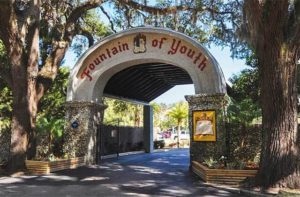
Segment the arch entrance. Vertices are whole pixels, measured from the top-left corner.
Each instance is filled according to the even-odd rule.
[[[196,124],[194,115],[196,111],[205,110],[215,111],[217,115],[215,119],[215,133],[218,132],[217,139],[222,137],[222,130],[220,127],[218,115],[222,115],[221,111],[224,104],[224,97],[226,93],[226,86],[223,74],[217,62],[207,49],[202,46],[196,41],[186,35],[166,29],[152,28],[135,28],[109,36],[97,43],[85,52],[76,64],[70,75],[70,82],[68,87],[66,107],[66,118],[65,141],[64,152],[70,157],[85,156],[87,163],[94,163],[96,156],[96,135],[97,125],[101,124],[106,106],[102,104],[102,97],[107,95],[139,102],[144,104],[144,143],[146,152],[151,152],[153,146],[152,141],[152,112],[149,102],[176,85],[193,83],[195,88],[195,95],[186,96],[189,106],[189,125],[190,131],[193,131],[193,123]],[[219,143],[218,139],[213,143],[197,142],[191,135],[191,160],[198,160],[207,153],[203,149],[199,151],[200,147],[209,145],[211,150],[215,149]]]

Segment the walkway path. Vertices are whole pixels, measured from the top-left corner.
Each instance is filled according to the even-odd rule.
[[[190,173],[188,169],[189,164],[188,149],[181,149],[163,152],[159,152],[151,154],[145,154],[125,156],[118,159],[111,159],[102,161],[100,165],[79,168],[75,170],[67,170],[55,173],[45,176],[24,176],[15,178],[7,177],[0,178],[0,196],[11,197],[20,197],[18,196],[27,197],[45,197],[49,196],[57,197],[62,196],[66,197],[99,196],[103,197],[110,196],[137,196],[141,197],[146,196],[203,196],[208,197],[219,196],[223,197],[236,196],[240,196],[218,189],[201,184],[201,181]]]

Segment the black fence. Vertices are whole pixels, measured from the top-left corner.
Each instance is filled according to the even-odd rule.
[[[106,125],[100,125],[97,132],[97,144],[98,156],[104,156],[108,155],[121,153],[133,151],[139,151],[143,150],[143,128],[137,127],[129,127]]]

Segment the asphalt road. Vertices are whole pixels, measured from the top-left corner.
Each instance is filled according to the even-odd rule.
[[[242,195],[233,194],[229,192],[205,185],[196,177],[189,172],[189,160],[188,149],[180,149],[163,152],[158,152],[150,154],[144,154],[125,156],[115,159],[107,159],[102,161],[100,165],[79,168],[74,170],[65,170],[45,176],[24,176],[12,178],[13,177],[0,177],[0,196],[11,197],[46,197],[50,196],[56,197],[61,196],[65,197],[99,196],[103,197],[110,196],[137,196],[141,197],[146,196],[200,196],[209,197],[218,196],[222,197],[237,196]]]

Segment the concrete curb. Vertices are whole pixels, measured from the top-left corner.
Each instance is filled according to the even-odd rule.
[[[247,190],[245,189],[240,189],[240,193],[245,195],[246,196],[252,196],[267,197],[276,196],[276,194],[264,194],[259,192]]]
[[[235,188],[228,186],[215,184],[211,183],[207,183],[203,182],[202,184],[208,186],[228,191],[232,193],[239,194],[242,196],[255,197],[275,197],[273,196],[280,197],[300,197],[300,191],[287,190],[285,189],[279,190],[279,192],[277,193],[261,193],[257,191],[253,191],[245,189],[239,188]]]
[[[172,148],[163,148],[161,149],[154,149],[153,153],[167,152],[168,151],[172,150]]]
[[[243,189],[239,188],[235,188],[228,186],[215,184],[209,183],[201,183],[204,185],[216,188],[216,189],[220,189],[228,191],[232,193],[239,194],[242,196],[257,197],[273,197],[276,195],[274,194],[264,194],[259,192]]]
[[[297,196],[299,197],[300,195],[300,190],[295,191],[286,189],[283,189],[279,191],[278,196],[281,197],[297,197]]]
[[[131,152],[119,153],[119,157],[131,155],[142,154],[146,152],[144,151],[133,151]],[[107,155],[103,156],[101,156],[101,160],[106,159],[117,158],[118,156],[117,152],[116,154]]]
[[[134,155],[146,153],[145,151],[133,151],[131,152],[119,153],[119,157],[131,155]],[[106,156],[101,156],[101,160],[109,159],[113,158],[117,158],[118,156],[116,152],[115,154],[105,155]],[[165,148],[163,149],[156,149],[152,152],[155,153],[166,152],[172,150],[172,149]]]

